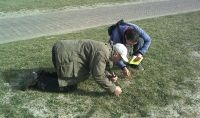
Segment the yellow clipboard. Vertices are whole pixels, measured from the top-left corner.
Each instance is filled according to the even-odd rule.
[[[143,59],[143,57],[140,58],[140,60],[136,61],[133,60],[138,56],[133,56],[133,57],[129,62],[129,64],[139,65]]]

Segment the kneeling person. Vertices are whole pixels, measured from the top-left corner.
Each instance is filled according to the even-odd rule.
[[[112,75],[109,66],[113,62],[115,63],[122,59],[127,62],[128,61],[127,56],[127,48],[122,44],[116,43],[118,44],[113,45],[113,46],[109,44],[97,41],[91,40],[62,40],[55,43],[52,49],[52,59],[57,75],[58,78],[56,79],[58,87],[63,89],[76,86],[78,83],[83,81],[89,77],[89,75],[93,75],[92,76],[97,83],[103,88],[108,91],[108,92],[113,93],[117,96],[119,96],[120,95],[122,91],[120,87],[115,85],[113,81],[116,81],[117,77],[115,76],[109,76]],[[45,82],[41,83],[45,85]],[[55,89],[57,89],[56,86]]]

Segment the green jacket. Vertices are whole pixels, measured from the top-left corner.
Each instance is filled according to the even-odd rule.
[[[59,85],[60,87],[79,83],[79,82],[83,81],[89,77],[90,74],[98,84],[108,91],[112,93],[115,89],[115,84],[107,78],[105,74],[106,68],[110,61],[111,52],[112,50],[110,45],[105,43],[92,40],[61,40],[54,44],[55,50],[56,70],[57,70]]]

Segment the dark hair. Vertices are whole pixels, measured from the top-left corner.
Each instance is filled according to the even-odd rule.
[[[129,27],[125,32],[125,37],[126,35],[127,40],[134,40],[132,41],[137,42],[139,39],[139,32]]]

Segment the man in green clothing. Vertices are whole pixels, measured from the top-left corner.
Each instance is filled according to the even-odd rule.
[[[127,56],[127,51],[126,47],[122,44],[118,43],[112,46],[109,44],[97,41],[91,40],[62,40],[55,43],[52,49],[52,59],[54,66],[55,69],[57,73],[57,78],[54,87],[57,90],[59,87],[59,90],[67,90],[70,88],[72,89],[76,87],[79,82],[83,81],[89,77],[90,74],[98,84],[103,88],[109,92],[115,94],[113,95],[119,96],[122,92],[121,88],[120,87],[115,85],[114,81],[116,81],[117,77],[113,74],[111,73],[110,68],[111,63],[113,62],[115,63],[122,59],[127,62],[128,61]],[[45,81],[41,82],[38,82],[39,88],[41,88],[45,90],[49,85]]]

